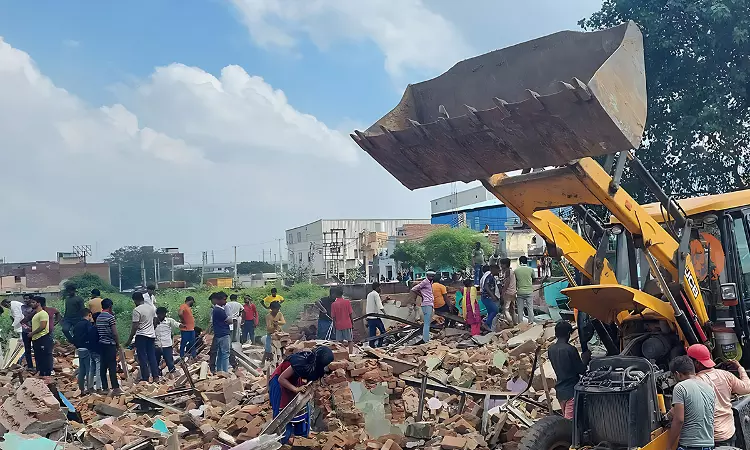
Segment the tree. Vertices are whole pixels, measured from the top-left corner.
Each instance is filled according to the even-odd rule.
[[[426,264],[425,250],[423,245],[419,242],[413,241],[403,241],[396,245],[392,254],[392,258],[403,266],[410,268],[419,267],[425,268]]]
[[[126,246],[114,251],[105,261],[110,263],[111,278],[114,284],[118,284],[119,271],[122,270],[122,289],[131,289],[143,284],[141,269],[141,264],[142,260],[145,267],[146,279],[146,284],[151,283],[155,283],[155,262],[159,262],[160,268],[158,269],[164,273],[169,270],[168,266],[170,259],[165,253],[155,251],[153,247],[149,246]]]
[[[239,263],[237,267],[238,274],[246,275],[250,274],[259,273],[274,273],[278,270],[276,266],[267,262],[257,261],[245,261]]]
[[[648,116],[642,149],[637,153],[643,163],[670,193],[679,198],[730,191],[748,186],[750,127],[750,63],[747,56],[750,52],[750,0],[719,0],[705,1],[683,0],[605,0],[600,10],[578,24],[588,30],[611,27],[632,19],[640,28],[644,37],[648,103]],[[653,199],[644,197],[645,190],[638,180],[629,177],[624,182],[626,189],[640,201]]]
[[[471,265],[471,256],[476,242],[480,242],[485,253],[487,255],[494,251],[486,236],[469,228],[460,227],[458,228],[440,228],[432,232],[425,237],[421,243],[424,248],[425,256],[427,263],[432,267],[436,269],[445,268],[451,268],[455,271],[465,269]]]
[[[85,297],[89,295],[92,289],[99,289],[101,293],[110,293],[117,292],[116,288],[94,273],[87,272],[70,277],[65,283],[65,286],[72,284],[76,287],[78,295]]]

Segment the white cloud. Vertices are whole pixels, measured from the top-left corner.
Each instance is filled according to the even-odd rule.
[[[0,165],[3,169],[0,235],[5,236],[0,256],[12,260],[55,258],[53,253],[80,244],[98,244],[100,258],[121,245],[177,246],[191,253],[283,237],[284,230],[323,217],[427,217],[430,198],[440,194],[427,190],[411,194],[354,145],[344,133],[329,128],[314,117],[295,110],[282,92],[235,66],[226,67],[218,78],[199,69],[176,64],[156,69],[149,78],[132,86],[120,86],[121,103],[96,107],[59,88],[39,70],[28,55],[0,39]],[[260,248],[241,248],[240,258],[260,258]]]
[[[428,8],[423,0],[399,0],[396,4],[390,0],[230,0],[239,12],[254,42],[263,47],[293,48],[297,43],[299,35],[307,35],[321,48],[337,41],[370,40],[385,54],[385,71],[397,78],[401,78],[407,70],[412,69],[437,73],[445,70],[459,60],[472,55],[472,49],[454,24],[441,15]]]
[[[81,45],[80,41],[72,39],[66,39],[62,41],[63,46],[69,48],[77,48]]]

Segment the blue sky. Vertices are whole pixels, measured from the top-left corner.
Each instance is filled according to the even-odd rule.
[[[572,5],[550,0],[519,2],[477,0],[468,7],[451,0],[213,0],[198,1],[132,0],[127,2],[51,1],[28,2],[0,0],[0,165],[16,169],[4,174],[4,186],[12,198],[3,213],[28,218],[24,221],[3,221],[0,231],[17,238],[0,250],[0,256],[10,260],[49,259],[76,244],[96,244],[100,258],[121,245],[179,246],[193,256],[212,248],[228,261],[230,246],[240,244],[240,259],[254,259],[287,229],[322,218],[429,217],[429,199],[449,193],[448,185],[410,193],[351,142],[347,135],[354,127],[365,128],[395,106],[408,82],[418,82],[441,73],[458,60],[564,29],[577,29],[576,21],[599,8],[598,0],[578,0]]]

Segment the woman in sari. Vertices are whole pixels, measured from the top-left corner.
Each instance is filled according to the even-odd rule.
[[[482,322],[477,290],[473,284],[473,280],[467,279],[464,282],[464,287],[462,291],[461,308],[462,317],[471,328],[471,335],[474,336],[480,334]]]
[[[332,350],[324,345],[309,351],[298,352],[287,357],[274,371],[269,382],[269,397],[274,419],[297,394],[305,392],[307,383],[321,379],[327,372],[327,366],[335,359]],[[281,444],[287,444],[292,436],[300,436],[307,437],[310,430],[310,418],[309,409],[307,405],[301,412],[294,417],[286,427]]]

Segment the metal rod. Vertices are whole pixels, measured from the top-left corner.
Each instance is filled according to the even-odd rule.
[[[686,218],[682,210],[676,202],[668,196],[657,181],[653,177],[637,157],[630,152],[627,153],[630,163],[630,167],[636,174],[647,186],[666,210],[669,215],[673,218],[677,227],[681,228],[685,226]]]
[[[418,410],[416,422],[421,422],[423,418],[424,407],[425,403],[425,398],[427,386],[427,382],[428,378],[427,375],[423,375],[420,387],[419,398]]]

